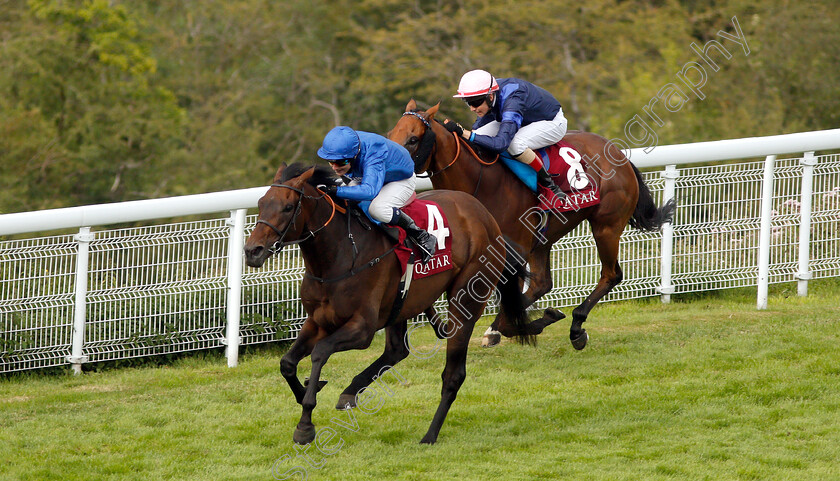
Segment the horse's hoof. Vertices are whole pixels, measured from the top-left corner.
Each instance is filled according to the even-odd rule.
[[[588,334],[585,329],[582,329],[580,334],[576,337],[570,337],[571,342],[573,346],[576,350],[580,350],[584,349],[587,344],[589,338]]]
[[[356,400],[354,395],[348,394],[341,394],[335,409],[340,410],[347,410],[352,409],[356,407]]]
[[[293,435],[293,439],[296,444],[304,445],[309,444],[315,439],[316,433],[314,425],[310,425],[302,429],[299,427],[296,428]]]
[[[488,348],[493,347],[499,344],[501,340],[501,333],[488,328],[484,335],[482,339],[482,347]]]
[[[434,444],[436,441],[436,437],[430,437],[428,434],[422,438],[420,442],[420,444]]]
[[[567,316],[562,312],[553,308],[547,308],[544,312],[544,316],[551,319],[555,322],[565,318]]]

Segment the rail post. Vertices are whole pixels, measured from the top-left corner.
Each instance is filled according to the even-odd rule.
[[[82,374],[82,364],[88,362],[89,358],[83,351],[85,338],[86,310],[86,300],[88,283],[89,245],[94,238],[90,231],[90,227],[81,227],[78,233],[74,236],[77,246],[75,281],[75,292],[74,315],[71,345],[71,355],[66,358],[71,363],[74,375]]]
[[[662,303],[670,303],[671,294],[675,291],[672,282],[673,248],[674,232],[673,226],[671,222],[667,222],[662,225],[661,266],[661,284],[658,290],[661,295],[661,299]],[[660,174],[664,179],[663,204],[674,198],[676,187],[676,180],[679,176],[679,172],[674,164],[666,166],[665,170]]]
[[[772,201],[774,181],[774,164],[776,157],[775,155],[768,155],[765,160],[762,188],[759,240],[758,269],[757,309],[762,310],[767,308],[768,296],[770,253],[772,209]]]
[[[226,337],[225,342],[228,367],[237,367],[240,341],[241,299],[242,277],[243,266],[242,262],[244,243],[244,229],[247,209],[230,210],[231,216],[227,223],[230,227],[229,233],[227,299],[226,305],[227,311]]]
[[[798,281],[798,296],[807,296],[808,290],[808,282],[813,276],[809,269],[810,259],[809,255],[812,207],[813,177],[815,168],[817,161],[813,151],[806,152],[800,162],[803,167],[802,183],[801,188],[800,216],[799,245],[799,257],[798,255],[799,266],[796,278]]]

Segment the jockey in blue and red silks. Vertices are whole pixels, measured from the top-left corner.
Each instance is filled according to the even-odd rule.
[[[370,201],[368,212],[371,218],[383,223],[402,227],[420,248],[422,255],[421,260],[424,264],[429,261],[435,252],[437,240],[424,229],[420,229],[410,217],[401,210],[410,200],[415,190],[416,179],[414,171],[414,164],[407,150],[402,146],[377,134],[355,130],[345,126],[334,127],[325,137],[322,146],[317,152],[319,157],[328,161],[337,175],[350,177],[350,182],[346,185],[327,186],[327,192],[340,198],[356,201]]]
[[[536,171],[539,184],[551,190],[561,200],[566,196],[552,181],[541,160],[533,150],[555,144],[563,138],[567,129],[567,122],[560,103],[547,91],[529,82],[516,78],[495,78],[485,70],[473,70],[462,76],[457,93],[454,97],[463,99],[477,118],[472,131],[466,130],[456,123],[447,121],[444,125],[451,131],[491,151],[500,153],[506,150],[517,160],[530,166]]]

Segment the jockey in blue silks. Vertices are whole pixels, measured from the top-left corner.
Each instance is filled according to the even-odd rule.
[[[354,130],[344,125],[332,129],[324,138],[322,147],[318,149],[318,156],[328,161],[336,174],[351,178],[347,185],[327,186],[328,193],[337,197],[355,201],[369,201],[368,213],[373,219],[386,224],[401,226],[420,248],[422,254],[421,262],[426,263],[431,259],[436,249],[437,239],[424,230],[419,228],[412,219],[401,210],[410,200],[415,190],[416,179],[414,171],[414,164],[407,150],[402,146],[377,134]]]
[[[463,99],[477,118],[472,131],[465,130],[455,122],[445,122],[447,129],[491,151],[500,153],[507,150],[514,159],[530,166],[536,171],[539,184],[549,189],[561,199],[566,196],[552,181],[541,160],[534,150],[555,144],[563,138],[567,129],[567,122],[560,103],[547,91],[529,82],[516,78],[495,78],[485,70],[473,70],[463,75],[455,97]]]

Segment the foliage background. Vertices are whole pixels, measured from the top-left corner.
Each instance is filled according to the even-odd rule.
[[[717,57],[721,71],[708,70],[704,101],[693,96],[680,111],[661,116],[666,125],[654,127],[660,144],[767,135],[838,127],[840,114],[840,13],[834,0],[796,1],[594,0],[582,3],[563,0],[397,2],[393,0],[214,0],[200,1],[146,0],[0,0],[0,184],[0,213],[263,186],[281,161],[311,161],[326,130],[340,124],[384,134],[395,122],[410,97],[426,107],[441,100],[443,114],[465,123],[473,121],[468,111],[451,96],[464,70],[485,68],[497,75],[523,77],[552,91],[562,103],[571,127],[622,139],[624,126],[690,61],[699,61],[690,44],[704,45],[721,31],[732,32],[731,17],[736,16],[751,49],[748,56],[733,42],[721,41],[733,58]]]

